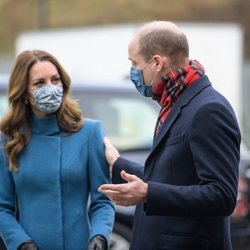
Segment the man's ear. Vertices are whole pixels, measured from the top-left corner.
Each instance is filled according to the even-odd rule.
[[[166,57],[164,56],[159,55],[155,55],[154,54],[153,59],[156,65],[156,68],[157,72],[160,72],[164,66],[165,63],[164,62]]]

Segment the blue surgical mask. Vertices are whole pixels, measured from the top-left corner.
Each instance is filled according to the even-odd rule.
[[[44,86],[35,90],[32,91],[32,94],[35,100],[35,104],[34,106],[39,110],[46,113],[52,113],[58,110],[61,104],[63,95],[63,87],[50,84],[51,85]]]
[[[141,68],[139,68],[131,67],[130,74],[130,79],[134,84],[136,88],[139,92],[142,95],[146,97],[152,97],[152,85],[154,80],[158,73],[159,72],[157,72],[152,81],[151,84],[145,84],[143,76],[143,69],[151,62],[153,58],[152,58]]]
[[[151,97],[152,95],[152,86],[150,85],[145,85],[142,72],[142,69],[138,69],[133,67],[131,67],[130,74],[130,78],[131,80],[134,84],[136,88],[139,92],[141,94],[146,97]]]

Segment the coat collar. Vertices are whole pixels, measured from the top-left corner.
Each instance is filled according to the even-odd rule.
[[[167,132],[181,112],[182,107],[186,106],[190,101],[192,99],[200,92],[205,88],[211,85],[210,81],[206,75],[205,75],[200,78],[195,83],[190,86],[178,97],[171,110],[167,118],[163,124],[157,136],[155,137],[152,150],[150,156],[152,153],[159,144]]]
[[[32,133],[46,136],[53,135],[60,133],[60,129],[58,125],[57,118],[55,114],[52,114],[44,116],[36,116],[33,114],[31,114],[29,120],[29,121],[31,128]]]

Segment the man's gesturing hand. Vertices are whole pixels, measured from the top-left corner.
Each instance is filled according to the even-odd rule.
[[[121,177],[128,182],[124,184],[105,184],[100,186],[98,190],[108,196],[110,200],[119,205],[125,206],[136,205],[140,203],[146,202],[147,192],[148,185],[141,180],[141,179],[134,175],[131,175],[125,172],[126,171],[121,171]]]

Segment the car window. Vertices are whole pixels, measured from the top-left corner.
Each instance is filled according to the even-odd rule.
[[[142,97],[135,93],[128,92],[114,93],[110,91],[99,92],[96,90],[89,92],[84,89],[81,91],[73,92],[72,97],[78,99],[80,106],[83,111],[84,117],[94,119],[101,120],[105,134],[109,137],[113,145],[120,150],[130,150],[149,149],[152,144],[154,128],[158,113],[158,106],[156,106],[154,101],[149,98]],[[0,118],[3,116],[7,109],[7,98],[5,93],[0,93]]]
[[[134,95],[130,93],[123,93],[118,95],[117,93],[83,93],[74,94],[79,101],[85,117],[95,119],[101,120],[105,133],[110,139],[115,147],[116,147],[120,150],[141,149],[150,148],[152,143],[154,129],[158,111],[156,107],[144,97],[138,99],[138,95]]]

